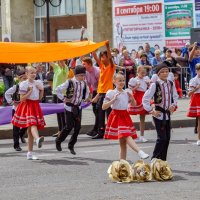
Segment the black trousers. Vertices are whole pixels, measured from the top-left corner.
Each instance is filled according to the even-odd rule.
[[[93,112],[95,116],[95,123],[93,128],[93,132],[94,131],[98,132],[98,117],[97,113],[98,113],[97,107],[97,103],[92,103]],[[92,98],[93,98],[97,95],[97,91],[93,91],[93,93]]]
[[[155,158],[161,159],[165,161],[167,158],[167,153],[170,140],[171,134],[170,121],[168,120],[166,120],[166,125],[164,128],[162,124],[163,121],[158,119],[154,117],[153,118],[155,125],[155,126],[157,133],[157,138],[156,143],[153,154],[152,159]]]
[[[66,124],[61,132],[61,134],[56,138],[56,142],[60,143],[63,142],[70,133],[74,127],[74,133],[72,134],[68,144],[68,148],[71,149],[73,149],[75,144],[76,144],[77,140],[81,127],[81,122],[82,110],[80,109],[77,117],[75,117],[73,113],[66,110],[65,109],[66,119]]]
[[[21,128],[13,125],[13,134],[14,148],[16,148],[20,146],[19,143],[19,138],[25,137],[24,136],[26,132],[27,128]],[[14,116],[15,111],[16,110],[12,109],[12,116]]]
[[[61,131],[62,131],[63,127],[64,129],[65,123],[65,113],[63,112],[61,113],[57,113],[58,130]],[[53,97],[53,103],[64,103],[57,97],[58,96],[54,94]]]
[[[98,122],[98,131],[100,134],[104,134],[105,130],[105,115],[107,115],[107,119],[112,109],[111,108],[105,109],[107,110],[102,110],[102,107],[105,96],[106,95],[102,93],[102,94],[99,95],[99,97],[96,107],[97,105],[97,114],[98,120],[97,118]]]

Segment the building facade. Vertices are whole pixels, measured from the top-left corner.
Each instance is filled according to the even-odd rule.
[[[54,6],[50,5],[49,7],[50,17],[50,38],[51,42],[60,41],[58,42],[80,40],[80,31],[82,27],[86,28],[85,36],[94,41],[100,41],[108,39],[111,40],[112,38],[112,0],[62,0],[60,6],[54,7],[60,2],[57,0],[53,0],[52,2]],[[0,14],[0,35],[3,42],[7,37],[9,41],[18,42],[44,42],[47,40],[46,15],[46,4],[42,6],[42,0],[35,0],[35,2],[38,6],[34,6],[33,0],[0,0],[1,11]]]

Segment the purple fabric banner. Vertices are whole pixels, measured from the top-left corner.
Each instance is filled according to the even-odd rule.
[[[41,108],[44,115],[48,115],[58,113],[64,112],[64,107],[63,103],[56,104],[52,103],[40,103]],[[12,117],[12,106],[7,106],[5,107],[0,107],[0,125],[3,125],[11,123]],[[88,107],[91,103],[85,103],[84,101],[81,105],[83,109]]]

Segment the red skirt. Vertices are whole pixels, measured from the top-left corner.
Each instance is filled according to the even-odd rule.
[[[46,125],[44,120],[42,111],[40,107],[39,102],[38,100],[27,100],[23,102],[22,102],[18,105],[17,109],[12,119],[12,123],[13,125],[18,127],[25,128],[31,126],[37,126],[38,129],[43,129],[45,125]]]
[[[196,93],[197,94],[193,94],[191,97],[189,110],[187,114],[188,117],[199,117],[200,115],[200,93]]]
[[[107,139],[119,139],[123,137],[127,137],[130,136],[135,139],[137,138],[136,130],[128,112],[126,111],[128,110],[112,110],[109,116],[106,127],[104,138]]]
[[[138,115],[138,114],[140,115],[144,114],[148,114],[148,113],[144,108],[142,104],[142,99],[144,95],[145,92],[141,91],[135,91],[133,94],[134,99],[135,97],[136,102],[136,106],[131,106],[133,105],[129,104],[128,109],[129,114],[134,115]]]

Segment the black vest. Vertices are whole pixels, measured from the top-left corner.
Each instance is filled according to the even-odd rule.
[[[160,85],[158,81],[155,82],[156,86],[156,90],[154,96],[154,102],[155,104],[159,104],[162,103],[162,91]],[[174,102],[173,97],[173,82],[169,80],[169,81],[171,85],[171,91],[170,89],[171,97],[171,103],[173,103]]]
[[[69,83],[68,87],[66,91],[66,97],[67,99],[71,99],[73,97],[74,93],[74,87],[73,82],[70,78],[69,81],[68,79]],[[86,95],[86,82],[84,81],[83,80],[84,84],[83,95],[82,99],[85,99]]]
[[[19,88],[19,84],[16,84],[16,90],[14,94],[12,96],[12,100],[16,102],[19,102],[20,100]]]

